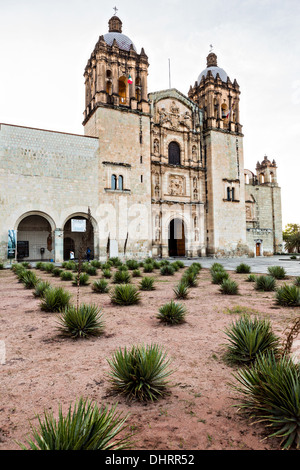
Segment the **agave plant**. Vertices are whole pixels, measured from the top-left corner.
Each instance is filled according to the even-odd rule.
[[[153,264],[148,262],[146,263],[144,263],[144,267],[143,270],[145,273],[149,273],[153,272],[154,268]]]
[[[110,279],[112,277],[112,273],[111,273],[110,269],[104,269],[103,272],[103,277],[106,278]]]
[[[286,275],[286,272],[284,268],[280,266],[270,266],[272,267],[268,267],[268,271],[270,275],[274,277],[276,279],[285,279]]]
[[[248,265],[244,263],[239,264],[236,268],[236,273],[250,273],[251,271],[251,267]]]
[[[99,408],[97,404],[86,399],[80,398],[74,406],[70,405],[68,412],[65,417],[60,405],[58,419],[54,419],[53,412],[44,411],[44,419],[38,416],[39,426],[36,428],[32,427],[32,436],[27,441],[30,450],[114,450],[129,449],[132,445],[130,436],[128,434],[122,437],[118,436],[127,428],[126,422],[128,415],[123,416],[121,412],[116,411],[117,405],[113,406],[110,410],[107,406]],[[19,444],[23,450],[27,450],[25,445]]]
[[[141,273],[139,269],[136,269],[132,271],[132,277],[141,277]]]
[[[131,277],[128,271],[126,270],[120,270],[116,271],[113,278],[113,282],[116,284],[129,284],[131,281]]]
[[[25,261],[20,264],[26,269],[31,269],[32,267],[32,266],[29,262]]]
[[[73,280],[73,275],[71,271],[61,271],[60,276],[61,280],[66,281]]]
[[[113,265],[114,264],[110,261],[106,261],[108,262],[102,264],[102,271],[108,269],[110,270]]]
[[[135,260],[128,260],[127,259],[126,264],[129,270],[134,271],[132,270],[137,270],[139,267],[139,263]]]
[[[284,306],[300,306],[300,288],[295,285],[286,285],[286,284],[278,289],[277,290],[276,295],[276,299],[278,304]]]
[[[276,287],[276,282],[275,278],[271,276],[261,275],[262,276],[257,276],[255,280],[255,289],[259,291],[274,291]]]
[[[172,301],[166,304],[159,308],[159,313],[158,311],[157,317],[161,322],[166,323],[172,325],[183,323],[185,321],[185,317],[187,312],[185,306],[179,303],[177,303],[172,300]]]
[[[300,276],[297,276],[294,281],[294,285],[298,287],[300,287]]]
[[[213,263],[210,269],[210,272],[213,273],[215,271],[224,271],[224,268],[222,264],[217,262]]]
[[[62,263],[62,268],[66,270],[76,270],[76,263],[72,260],[67,261]]]
[[[198,285],[197,276],[197,272],[192,270],[187,270],[182,276],[181,281],[184,283],[189,287],[195,287]]]
[[[82,338],[86,338],[90,336],[98,336],[104,333],[104,323],[102,319],[103,314],[101,313],[101,309],[95,305],[90,305],[82,304],[77,307],[71,306],[66,307],[58,316],[59,330],[63,335],[69,336],[75,339]]]
[[[78,282],[80,286],[88,285],[89,283],[89,276],[86,272],[82,273],[77,275],[76,276],[73,282],[73,285],[78,285]]]
[[[175,271],[174,267],[170,264],[164,264],[160,269],[160,271],[161,275],[166,276],[174,275]]]
[[[102,265],[100,261],[98,260],[92,260],[90,264],[92,264],[90,265],[96,268],[96,269],[100,269]]]
[[[45,290],[51,287],[49,282],[45,281],[39,281],[36,285],[33,294],[36,297],[43,297],[44,295]]]
[[[125,346],[124,351],[120,349],[115,352],[111,360],[108,360],[111,370],[109,374],[109,379],[113,390],[125,395],[131,399],[136,399],[140,401],[156,400],[167,393],[168,383],[167,378],[173,371],[169,370],[170,361],[161,347],[155,344],[144,346],[145,345],[133,346],[128,350]]]
[[[254,361],[259,353],[264,353],[271,350],[277,353],[279,348],[279,338],[273,333],[270,321],[260,319],[256,316],[253,320],[249,315],[242,315],[239,319],[232,323],[229,327],[224,330],[229,340],[229,344],[226,355],[229,360],[238,363],[249,363]]]
[[[20,272],[19,280],[23,283],[26,289],[30,289],[35,288],[35,287],[39,281],[38,277],[36,275],[33,271],[25,270],[22,272]]]
[[[201,264],[197,262],[193,262],[189,267],[188,269],[193,270],[191,271],[195,271],[199,273],[201,271],[202,267],[202,265]]]
[[[111,302],[118,305],[125,305],[123,306],[131,305],[139,303],[140,299],[140,294],[138,290],[135,286],[133,286],[130,284],[120,284],[115,286],[113,293],[111,295]]]
[[[121,271],[126,271],[126,273],[129,269],[127,265],[125,264],[120,264],[118,267],[118,269],[121,273]]]
[[[154,284],[154,279],[153,277],[149,277],[145,276],[141,281],[139,285],[140,290],[146,291],[150,291],[155,289]]]
[[[154,269],[160,269],[161,265],[159,264],[161,263],[155,260],[152,262],[152,264]]]
[[[41,310],[48,312],[59,312],[64,309],[69,305],[71,294],[60,287],[52,287],[45,290],[40,306],[41,306]]]
[[[184,262],[183,262],[179,260],[178,260],[175,262],[180,269],[184,268],[185,266]]]
[[[173,290],[177,299],[186,299],[188,296],[189,291],[189,287],[188,283],[184,280],[181,280],[178,284]]]
[[[91,276],[96,276],[97,274],[97,268],[94,266],[90,265],[85,268],[85,273],[86,273]]]
[[[117,267],[122,265],[122,264],[121,260],[117,257],[112,257],[106,262],[108,263],[112,266]]]
[[[52,271],[52,276],[56,277],[60,277],[60,275],[62,271],[63,270],[57,267],[55,267]]]
[[[43,267],[45,263],[41,262],[37,262],[35,266],[37,268],[35,269],[42,270]]]
[[[248,282],[255,282],[256,280],[256,275],[252,274],[249,274],[249,275],[246,280]]]
[[[45,263],[43,266],[43,271],[44,269],[47,273],[51,273],[55,267],[55,265],[53,263],[49,262],[50,263]]]
[[[0,263],[0,270],[3,270],[4,268],[4,264],[2,263]]]
[[[233,385],[238,392],[240,392],[245,401],[238,405],[244,412],[249,413],[260,422],[265,422],[267,430],[272,430],[268,437],[277,437],[281,439],[281,445],[284,449],[288,449],[294,446],[298,449],[300,448],[300,402],[299,398],[300,382],[300,368],[298,363],[294,363],[288,355],[278,356],[272,351],[263,354],[259,354],[254,363],[247,367],[239,369],[234,376],[239,385]]]
[[[220,290],[222,294],[227,295],[238,295],[239,291],[239,289],[238,285],[234,280],[228,279],[224,279],[221,285],[220,286]]]
[[[92,290],[97,293],[108,293],[109,291],[108,282],[104,279],[100,279],[96,281],[95,281],[92,286]]]
[[[212,283],[215,284],[222,284],[224,280],[228,280],[229,278],[229,273],[222,269],[219,270],[215,270],[211,272],[212,279]]]

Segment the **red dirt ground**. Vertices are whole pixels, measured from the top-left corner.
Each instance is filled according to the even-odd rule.
[[[30,431],[30,423],[37,425],[37,414],[43,415],[44,408],[57,414],[59,403],[66,409],[81,396],[109,405],[118,402],[118,409],[130,414],[129,420],[130,430],[134,434],[135,450],[279,450],[279,439],[262,440],[267,436],[263,425],[251,425],[247,418],[238,412],[239,397],[229,383],[234,381],[233,376],[234,368],[227,365],[223,358],[227,340],[223,330],[240,315],[226,310],[241,306],[271,320],[274,332],[283,338],[286,330],[299,313],[299,309],[281,308],[276,305],[273,294],[254,291],[253,283],[246,282],[247,275],[230,272],[230,276],[239,282],[240,296],[225,296],[220,293],[219,286],[212,284],[209,270],[203,269],[200,273],[198,287],[190,289],[189,299],[183,301],[188,311],[185,323],[178,326],[165,326],[157,320],[156,315],[160,306],[174,298],[173,288],[181,276],[182,270],[169,277],[162,276],[157,272],[153,275],[156,279],[156,290],[142,293],[142,302],[137,306],[119,307],[113,305],[108,294],[95,294],[90,285],[80,288],[80,302],[95,303],[102,307],[105,320],[105,334],[101,337],[76,341],[58,336],[56,314],[41,312],[40,300],[35,298],[32,290],[25,289],[10,270],[0,271],[0,340],[5,342],[6,354],[5,364],[0,365],[1,378],[0,391],[0,450],[21,449],[16,442],[24,443]],[[156,343],[164,347],[172,361],[175,371],[170,377],[170,395],[154,403],[142,404],[135,402],[127,402],[125,398],[111,394],[106,374],[110,370],[107,361],[117,348],[142,343]],[[74,303],[76,299],[76,289],[69,280],[64,282],[44,272],[36,271],[40,278],[49,280],[52,285],[62,285],[72,293]],[[100,277],[100,276],[90,277],[91,282]],[[139,279],[135,278],[132,283],[138,283]]]

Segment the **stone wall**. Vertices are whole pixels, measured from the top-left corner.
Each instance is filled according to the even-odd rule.
[[[16,126],[1,124],[0,133],[0,258],[5,259],[7,255],[7,234],[9,229],[17,229],[19,223],[25,215],[35,214],[45,216],[50,222],[53,231],[59,228],[62,229],[67,218],[76,213],[87,213],[88,207],[91,208],[92,213],[96,211],[98,199],[98,158],[97,154],[98,144],[98,139],[88,137]]]
[[[257,185],[245,184],[246,194],[246,201],[251,201],[248,206],[251,206],[251,214],[247,219],[247,240],[250,251],[256,254],[256,243],[261,243],[262,247],[262,255],[269,255],[283,251],[282,226],[281,191],[281,188],[274,184],[267,183]]]

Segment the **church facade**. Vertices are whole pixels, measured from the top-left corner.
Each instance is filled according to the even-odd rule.
[[[122,22],[116,15],[109,20],[109,32],[99,37],[84,71],[85,87],[84,134],[76,135],[4,124],[0,124],[0,260],[9,257],[25,260],[51,259],[58,262],[68,259],[72,250],[78,255],[79,244],[90,212],[92,225],[92,232],[88,241],[94,258],[103,259],[110,256],[142,258],[146,257],[257,256],[270,255],[282,251],[281,191],[277,183],[276,162],[265,157],[257,165],[255,173],[244,168],[243,133],[239,111],[240,89],[236,79],[232,83],[226,72],[218,66],[216,55],[211,52],[207,58],[207,65],[186,95],[175,89],[148,93],[147,82],[149,63],[144,49],[139,53],[130,38],[122,33]],[[8,250],[8,232],[15,237],[15,250]]]

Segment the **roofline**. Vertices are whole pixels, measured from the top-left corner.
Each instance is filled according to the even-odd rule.
[[[158,95],[162,93],[175,92],[187,101],[194,107],[196,107],[200,109],[201,111],[201,108],[199,108],[198,104],[192,100],[186,95],[177,89],[175,88],[168,88],[170,89],[166,89],[154,92],[149,92],[148,95],[149,99],[151,99],[151,95]],[[161,99],[165,99],[164,95]]]
[[[61,134],[66,135],[70,135],[74,136],[81,137],[89,138],[98,139],[98,137],[91,136],[79,134],[70,133],[59,131],[50,130],[46,129],[36,128],[28,126],[15,125],[15,124],[0,123],[0,128],[1,130],[1,126],[6,126],[22,128],[27,129],[35,130],[45,132]]]

